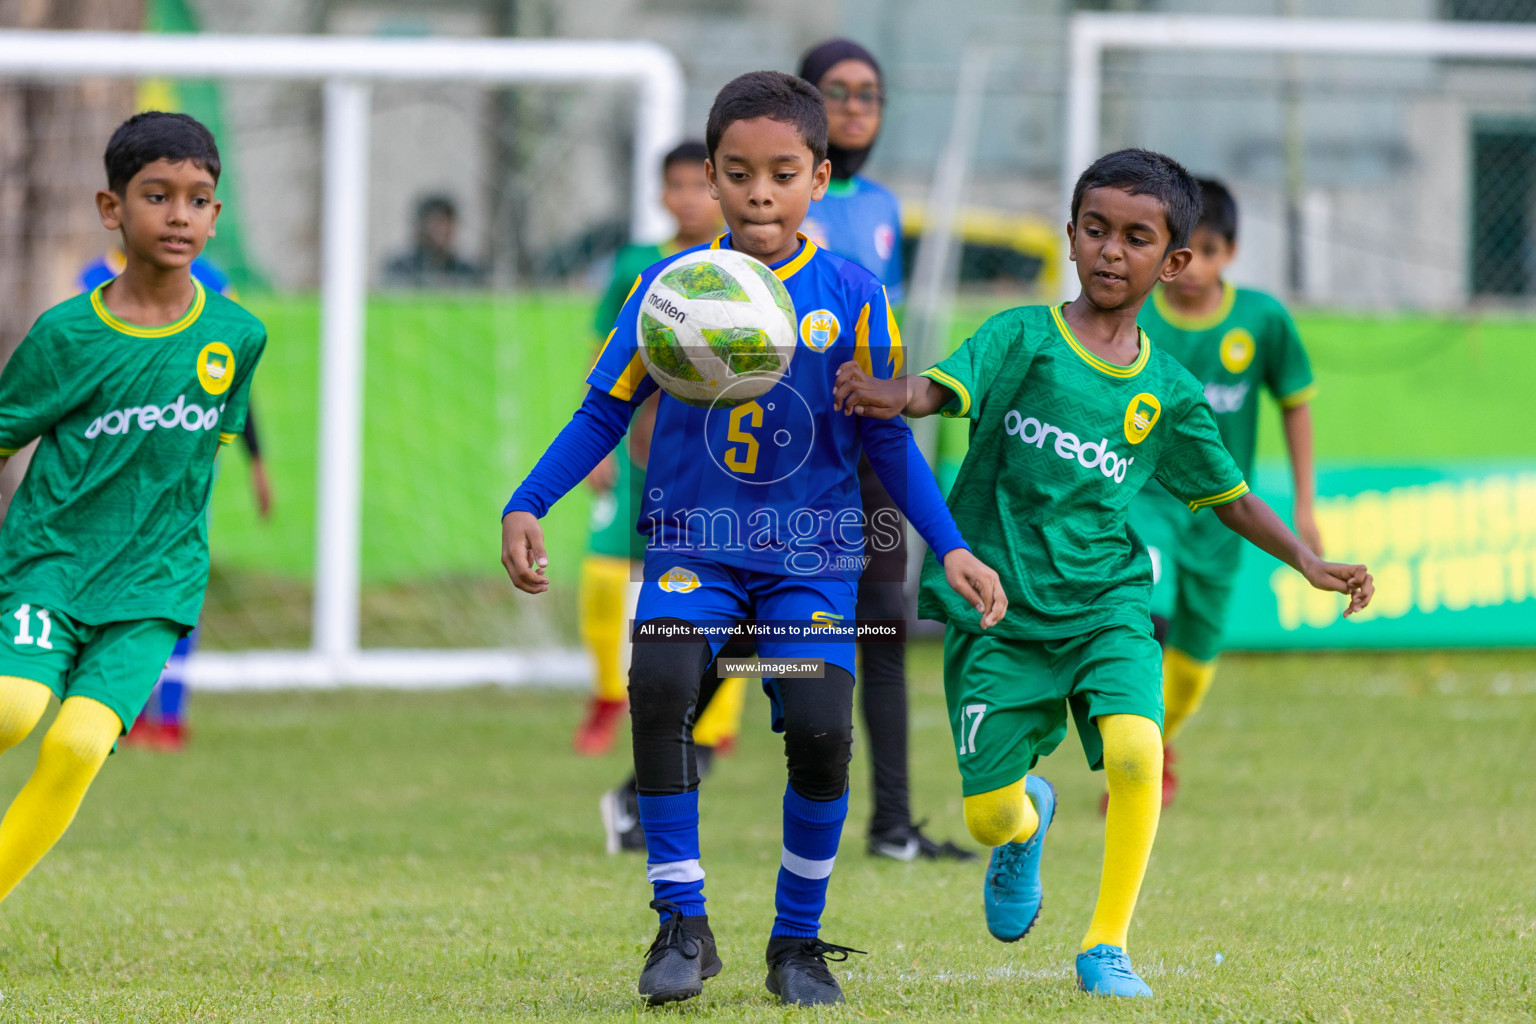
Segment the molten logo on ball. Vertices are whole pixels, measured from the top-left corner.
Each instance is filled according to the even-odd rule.
[[[709,249],[686,254],[668,265],[651,283],[642,302],[637,331],[641,359],[650,375],[667,394],[696,407],[737,406],[764,395],[783,379],[793,358],[797,331],[794,307],[783,285],[768,267],[749,256],[727,249]]]

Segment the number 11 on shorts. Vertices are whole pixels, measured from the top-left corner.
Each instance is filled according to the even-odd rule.
[[[31,631],[32,621],[32,605],[23,603],[13,614],[18,623],[19,629],[14,639],[14,645],[25,646],[36,644],[40,649],[51,650],[53,646],[50,640],[51,628],[51,615],[46,609],[38,608],[36,614],[40,631],[38,636],[34,637]]]
[[[970,704],[962,707],[962,720],[960,740],[959,755],[963,756],[969,753],[976,753],[975,741],[977,732],[987,709],[986,705],[980,704]]]

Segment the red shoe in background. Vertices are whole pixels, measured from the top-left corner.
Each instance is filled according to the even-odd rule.
[[[1165,747],[1163,759],[1162,790],[1162,806],[1165,808],[1171,805],[1174,800],[1178,787],[1178,777],[1169,766],[1177,760],[1175,753],[1171,747]]]
[[[180,753],[184,751],[188,737],[188,733],[184,723],[178,722],[160,722],[149,744],[161,752]]]
[[[119,742],[121,746],[148,748],[155,748],[158,744],[160,724],[141,715],[134,723],[130,730]]]
[[[573,741],[574,751],[581,756],[594,757],[603,755],[610,749],[614,742],[619,722],[627,710],[627,700],[608,700],[593,698],[589,703],[586,716],[576,731]]]

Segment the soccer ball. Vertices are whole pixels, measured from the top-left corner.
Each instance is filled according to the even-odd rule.
[[[761,262],[732,249],[700,250],[677,259],[655,278],[642,299],[637,331],[642,362],[661,388],[683,402],[699,407],[736,406],[765,394],[781,380],[791,365],[797,333],[794,306],[781,281]]]

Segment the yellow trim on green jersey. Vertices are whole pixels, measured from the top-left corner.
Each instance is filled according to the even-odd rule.
[[[1237,290],[1231,283],[1223,281],[1223,298],[1215,311],[1202,316],[1190,316],[1176,312],[1166,300],[1162,286],[1158,286],[1153,293],[1152,300],[1156,311],[1170,326],[1180,330],[1191,331],[1203,331],[1219,325],[1230,315],[1236,300]]]
[[[21,449],[0,448],[0,458],[9,458],[17,454]]]
[[[782,281],[786,281],[808,263],[814,256],[818,248],[804,233],[797,231],[795,236],[804,243],[800,253],[788,263],[778,268],[770,268],[775,275]],[[719,249],[727,234],[721,234],[711,242],[710,249]]]
[[[887,313],[887,328],[891,344],[890,357],[893,377],[900,375],[904,364],[904,348],[899,329],[885,288],[882,284],[882,293]]]
[[[1150,356],[1150,340],[1145,332],[1138,327],[1140,343],[1140,351],[1137,358],[1132,364],[1125,366],[1111,363],[1093,354],[1078,342],[1062,315],[1064,304],[1060,307],[1051,307],[1051,314],[1056,327],[1072,349],[1086,362],[1095,369],[1110,376],[1127,380],[1139,374],[1146,365]]]
[[[206,294],[203,283],[192,277],[195,294],[191,305],[181,318],[170,324],[152,328],[137,326],[117,318],[106,306],[101,296],[102,291],[109,281],[97,286],[90,294],[90,303],[97,316],[109,327],[129,336],[141,338],[164,338],[180,332],[191,326],[199,317],[205,306]]]
[[[1284,409],[1290,409],[1299,407],[1308,403],[1316,396],[1319,387],[1314,383],[1305,386],[1278,399],[1280,406]]]
[[[1216,495],[1196,500],[1188,503],[1191,512],[1197,512],[1201,509],[1229,503],[1238,499],[1245,495],[1249,490],[1245,481],[1240,481],[1237,485],[1226,491]]]
[[[237,435],[233,433],[225,432],[220,432],[219,439],[221,445],[227,445],[231,443],[236,439]]]
[[[932,367],[919,374],[939,383],[955,392],[962,402],[958,411],[952,413],[946,410],[942,411],[942,415],[953,417],[963,417],[970,411],[972,400],[969,392],[961,382],[938,367]]]

